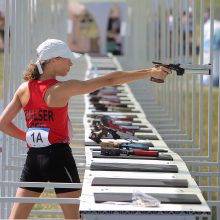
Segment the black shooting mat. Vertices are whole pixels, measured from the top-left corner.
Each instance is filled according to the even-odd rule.
[[[129,120],[119,120],[115,118],[113,118],[111,119],[113,123],[121,126],[134,126],[135,128],[139,127],[137,128],[148,128],[146,125],[141,123],[141,122]],[[96,118],[99,119],[98,115]],[[92,119],[90,118],[89,118],[90,120]]]
[[[130,119],[126,120],[119,120],[115,118],[112,118],[113,123],[118,125],[121,126],[135,126],[136,129],[137,125],[141,130],[141,128],[150,129],[148,126],[149,125],[143,124],[141,122],[137,121],[131,121],[134,119],[128,120]],[[92,114],[89,118],[88,116],[87,119],[88,123],[92,122],[95,119],[101,120],[101,118],[104,112],[102,113],[100,113],[100,115],[95,114],[94,117]],[[111,115],[110,116],[111,118]]]
[[[142,113],[138,110],[124,109],[119,109],[121,110],[117,109],[107,109],[108,112],[112,113],[113,111],[114,113],[118,112],[116,113],[121,112],[125,112],[128,113],[126,112],[138,113]],[[101,112],[99,113],[103,112],[107,112],[106,111],[105,109],[99,110],[101,109],[88,108],[91,109],[92,112]]]
[[[172,173],[178,173],[178,168],[176,165],[158,164],[136,164],[118,163],[108,163],[92,162],[90,166],[90,169],[96,171],[126,171],[145,172],[153,172]]]
[[[159,140],[157,136],[155,135],[149,135],[135,134],[136,137],[141,140]],[[102,139],[109,139],[109,137],[102,137]]]
[[[93,103],[92,102],[90,108],[93,104],[95,107],[102,108],[106,107],[113,108],[117,108],[122,109],[120,108],[125,109],[123,108],[128,109],[132,109],[130,108],[134,109],[135,105],[133,104],[127,105],[129,104],[119,103],[104,104],[97,102]]]
[[[98,96],[102,97],[100,96],[114,96],[112,95],[119,97],[127,98],[129,100],[126,91],[122,90],[117,90],[119,91],[97,91],[97,93],[95,94],[89,94],[88,96],[89,98],[91,97]]]
[[[141,140],[159,140],[157,136],[155,135],[149,135],[135,134],[136,137]],[[104,136],[100,139],[110,139],[111,136],[104,137]]]
[[[127,117],[132,118],[137,120],[138,118],[138,116],[136,115],[131,115],[133,114],[130,115],[116,114],[112,115],[110,115],[114,119],[118,117]],[[102,114],[90,113],[86,115],[88,118],[94,118],[98,116],[99,117],[103,115],[109,115],[107,114],[106,113],[106,112]]]
[[[118,125],[123,126],[133,126],[134,121],[133,123],[133,121],[120,121],[116,119],[113,119],[113,122]],[[135,123],[136,123],[137,122],[135,122]]]
[[[125,127],[129,129],[137,130],[137,131],[139,130],[149,132],[154,132],[146,126],[145,125],[143,126],[137,125],[133,125],[133,123],[131,122],[126,122],[124,123],[113,123],[121,127]],[[87,121],[89,122],[89,123],[93,120],[91,119]],[[90,127],[92,126],[91,124]]]
[[[134,131],[136,133],[147,133],[151,134],[154,132],[150,129],[142,129],[138,126],[122,126],[128,129],[130,129]]]
[[[128,178],[116,178],[98,177],[94,177],[92,181],[92,186],[123,186],[128,187],[126,186],[141,187],[164,187],[183,188],[188,188],[188,181],[185,179],[148,179]]]
[[[106,92],[107,93],[109,93],[107,95],[103,93],[104,94],[98,95],[100,94],[90,94],[89,97],[90,102],[91,100],[102,99],[118,99],[116,100],[120,99],[121,101],[129,101],[129,103],[133,103],[127,96],[122,99],[121,100],[119,95],[118,97],[118,93],[117,95],[116,92],[112,92],[112,93],[114,93],[115,94],[110,94],[111,92]]]
[[[150,129],[146,127],[148,126],[143,125],[145,126],[134,125],[130,124],[132,125],[125,125],[118,123],[115,124],[118,125],[118,126],[132,130],[136,132],[143,133],[152,133],[154,132]],[[90,118],[90,121],[87,122],[91,123],[92,122]],[[93,127],[92,123],[91,125],[90,123],[90,127]]]
[[[113,105],[111,102],[111,104],[95,103],[91,103],[93,104],[89,106],[89,109],[94,109],[94,108],[98,110],[108,109],[109,110],[108,113],[111,110],[126,111],[126,112],[128,111],[135,110],[135,106],[129,106],[128,108],[127,104],[121,104],[121,103],[117,105]]]
[[[168,150],[160,148],[152,148],[152,147],[148,149],[151,151],[157,151],[161,153],[167,153],[168,151]],[[96,150],[96,152],[101,150],[99,149],[101,148],[91,148],[91,150],[95,152]],[[88,145],[91,146],[101,146],[98,144],[94,145]]]
[[[141,120],[133,118],[133,120],[128,121],[130,120],[121,120],[116,118],[118,117],[114,117],[113,120],[116,121],[117,124],[125,124],[127,121],[128,124],[131,123],[129,124],[134,123],[138,123],[143,126],[143,124],[140,124],[143,122]]]
[[[161,155],[160,153],[158,157],[146,156],[142,156],[130,155],[122,154],[119,156],[108,156],[102,155],[100,151],[93,151],[92,154],[93,158],[101,158],[114,159],[112,158],[117,159],[137,159],[154,160],[158,160],[173,161],[173,159],[171,155]]]
[[[88,146],[86,147],[95,146],[100,146],[100,144],[92,141],[85,141],[84,145],[85,143],[85,147]]]
[[[146,127],[142,127],[138,125],[133,125],[129,126],[125,125],[118,125],[121,127],[129,129],[135,132],[136,133],[145,133],[142,135],[147,134],[152,134],[153,136],[153,131],[150,129]]]
[[[100,146],[100,144],[92,141],[86,141],[85,144],[85,146]],[[148,145],[150,147],[154,147],[154,145],[150,142],[145,142],[147,143],[142,143]],[[164,151],[162,152],[169,152],[166,150]],[[100,150],[100,149],[99,148],[99,150]]]
[[[115,103],[119,104],[123,104],[128,105],[133,108],[134,108],[134,106],[132,102],[124,100],[120,100],[120,102],[114,102],[113,100],[113,102],[110,100],[106,100],[100,99],[102,100],[97,101],[99,102],[91,101],[92,104],[100,103],[101,104],[106,104],[110,105]]]
[[[155,135],[145,135],[139,134],[141,135],[137,134],[136,137],[142,140],[159,140],[157,136]]]
[[[101,112],[99,113],[103,112],[107,112],[106,111],[111,113],[115,112],[114,113],[118,112],[116,113],[121,112],[125,112],[123,113],[131,112],[131,109],[111,109],[109,108],[105,109],[101,109],[91,108],[91,111],[94,112]],[[133,113],[137,113],[137,114],[141,112],[137,110],[136,112],[136,110],[132,110]]]
[[[121,126],[125,127],[125,126],[131,129],[133,129],[140,130],[138,129],[147,130],[145,131],[152,130],[147,127],[147,126],[140,123],[138,124],[137,122],[129,121],[121,121],[113,120],[113,123],[118,125]]]
[[[201,204],[201,202],[197,195],[195,194],[161,194],[151,193],[147,193],[147,195],[149,195],[159,200],[163,204]],[[98,203],[106,202],[110,201],[119,202],[132,202],[132,193],[118,193],[112,192],[106,193],[100,192],[102,193],[96,192],[94,194],[95,202]]]

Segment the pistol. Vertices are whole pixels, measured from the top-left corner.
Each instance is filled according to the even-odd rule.
[[[179,64],[181,63],[175,64],[171,64],[173,63],[167,64],[159,62],[153,61],[152,63],[157,67],[162,66],[174,71],[178,74],[176,75],[182,75],[186,73],[196,74],[200,74],[211,75],[211,68],[212,68],[211,64],[195,65],[197,64]],[[151,77],[151,81],[159,83],[164,83],[164,80]]]

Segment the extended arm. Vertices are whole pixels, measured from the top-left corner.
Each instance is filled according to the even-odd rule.
[[[167,68],[161,67],[157,68],[153,68],[140,70],[128,71],[118,71],[112,72],[103,76],[83,81],[73,80],[71,80],[57,84],[53,89],[52,95],[57,99],[66,100],[67,103],[68,99],[72,96],[89,93],[106,86],[113,86],[131,82],[148,78],[153,76],[156,78],[163,79],[171,72]]]

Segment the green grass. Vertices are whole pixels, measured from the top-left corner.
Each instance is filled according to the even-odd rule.
[[[196,113],[197,111],[196,118],[196,137],[195,146],[198,147],[202,147],[200,146],[199,137],[200,139],[199,133],[199,129],[200,123],[202,123],[203,131],[202,135],[203,137],[202,156],[208,156],[208,112],[209,108],[208,97],[208,88],[206,85],[204,88],[204,95],[203,100],[204,104],[203,109],[203,120],[204,121],[200,122],[199,117],[199,111],[202,111],[199,107],[199,88],[197,88],[196,93]],[[219,158],[218,157],[218,107],[218,88],[214,87],[212,91],[213,104],[212,105],[212,135],[210,138],[212,142],[211,146],[212,148],[212,158],[210,162],[218,162]],[[203,177],[201,178],[200,179],[200,185],[204,186],[208,185],[208,181],[207,177]],[[212,186],[216,186],[217,184],[217,177],[213,175],[211,182],[212,182]],[[189,91],[189,106],[192,106],[192,91]],[[209,168],[205,167],[201,167],[199,170],[202,172],[207,172]],[[209,171],[217,172],[219,168],[215,167],[211,167],[213,168]],[[212,193],[213,195],[213,200],[216,200],[216,193]],[[184,110],[183,117],[183,121],[185,120],[186,114]],[[190,123],[192,120],[192,113],[190,110]],[[185,99],[185,94],[184,96],[184,101],[183,105],[184,107]],[[190,129],[190,133],[191,135],[192,126]],[[194,155],[196,156],[200,156],[199,153],[198,155]],[[193,169],[196,170],[195,166]]]
[[[61,210],[60,206],[57,204],[45,204],[41,203],[39,204],[35,204],[33,208],[33,210]],[[63,218],[63,215],[52,215],[46,214],[48,215],[30,215],[30,217],[38,219],[39,218],[55,218],[53,217],[59,218]],[[56,198],[56,197],[55,193],[49,193],[43,192],[41,196],[41,197],[50,198]]]
[[[217,161],[217,155],[218,135],[218,128],[217,124],[218,120],[218,88],[214,87],[213,88],[212,93],[212,97],[213,101],[212,108],[212,135],[211,139],[212,139],[213,152],[213,156],[212,161]],[[203,130],[203,139],[204,143],[203,144],[204,150],[203,155],[207,155],[208,154],[207,150],[208,142],[208,108],[209,110],[208,104],[209,106],[208,99],[208,87],[204,85],[204,92],[203,103],[204,101],[203,110],[203,120],[202,124]],[[199,128],[201,121],[200,123],[199,116],[199,111],[201,111],[199,108],[199,87],[198,85],[196,92],[196,113],[197,111],[196,118],[196,146],[200,146],[199,139]],[[183,120],[184,122],[186,116],[185,109],[185,93],[183,96],[183,100],[184,112]],[[192,91],[189,91],[189,106],[192,106]],[[190,123],[192,120],[192,113],[190,109]]]

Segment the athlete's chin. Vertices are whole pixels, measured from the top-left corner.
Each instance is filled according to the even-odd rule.
[[[64,76],[63,77],[69,74],[67,73],[70,71],[67,71],[62,73],[61,72],[60,76]]]

